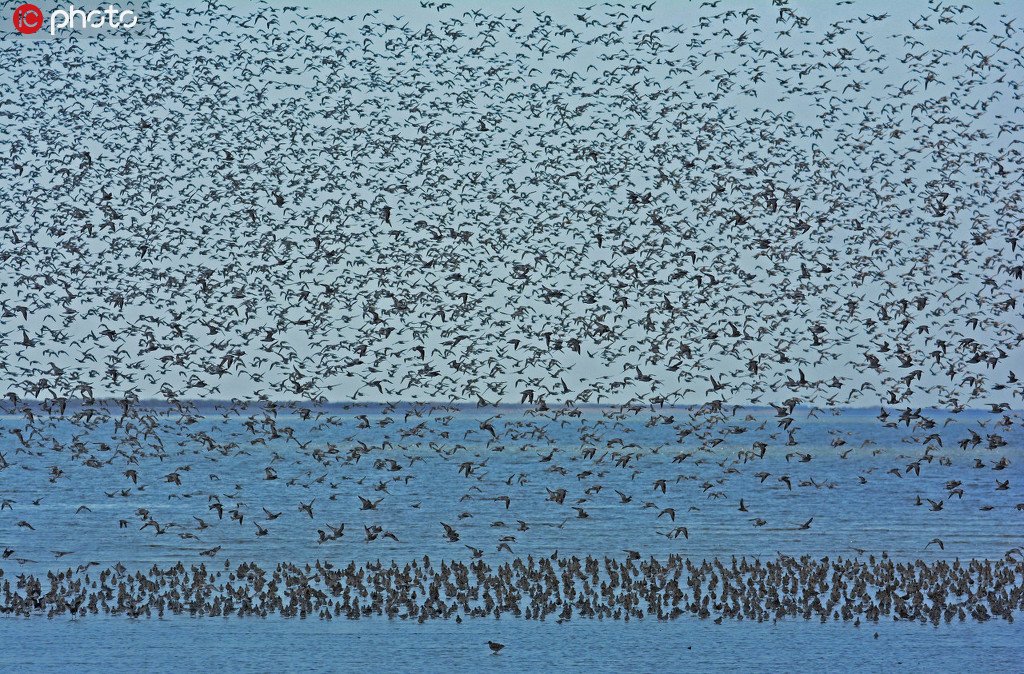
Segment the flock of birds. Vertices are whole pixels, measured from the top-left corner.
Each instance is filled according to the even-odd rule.
[[[941,512],[975,499],[985,516],[1024,512],[1012,451],[1020,449],[1024,321],[1017,300],[1024,286],[1021,33],[1012,14],[931,0],[908,18],[865,12],[844,0],[824,19],[783,0],[757,7],[693,1],[668,22],[655,4],[595,3],[562,16],[532,9],[470,10],[422,0],[423,20],[378,12],[326,17],[259,2],[241,13],[211,0],[190,8],[155,4],[137,31],[0,45],[3,60],[23,64],[26,85],[4,93],[0,115],[16,132],[0,139],[4,226],[0,229],[0,545],[1,611],[23,614],[383,615],[423,619],[482,615],[747,618],[1008,618],[1023,607],[1021,548],[994,562],[896,564],[887,557],[692,563],[676,553],[661,563],[629,548],[625,559],[523,554],[532,530],[557,530],[615,506],[651,518],[649,533],[677,545],[688,542],[702,507],[725,506],[756,530],[812,531],[821,520],[770,521],[758,501],[888,480],[915,494],[907,512]],[[417,462],[444,476],[402,509],[459,498],[428,534],[462,562],[243,565],[215,572],[204,565],[94,570],[89,550],[40,549],[41,512],[161,541],[182,559],[238,553],[241,538],[265,544],[287,526],[314,549],[347,556],[349,542],[387,546],[393,558],[416,556],[394,504],[418,477]],[[838,425],[848,407],[875,407],[878,427],[859,435]],[[13,565],[39,565],[41,552],[84,562],[75,570],[11,572]],[[848,479],[798,471],[863,461]],[[946,541],[931,536],[915,549],[945,553]],[[837,425],[812,441],[806,435],[834,417]],[[492,519],[465,540],[472,517]],[[749,475],[759,480],[744,494],[735,485]],[[900,434],[886,447],[874,434]]]
[[[851,622],[854,626],[886,619],[933,623],[1001,618],[1011,623],[1024,606],[1024,560],[896,563],[886,557],[861,560],[780,556],[777,560],[691,561],[672,554],[663,562],[554,556],[522,559],[492,567],[484,562],[442,562],[435,566],[428,557],[401,565],[376,563],[340,566],[327,562],[303,565],[280,563],[268,570],[255,563],[224,564],[222,569],[179,564],[130,573],[122,564],[90,573],[88,568],[4,580],[0,589],[0,614],[28,617],[41,614],[49,616],[122,615],[133,618],[178,615],[198,616],[359,618],[379,616],[423,623],[431,619],[498,618],[506,614],[530,620],[552,619],[560,624],[575,617],[619,620],[644,619],[671,620],[687,615],[722,623],[726,618],[762,622],[798,617]],[[505,645],[487,642],[496,653]]]

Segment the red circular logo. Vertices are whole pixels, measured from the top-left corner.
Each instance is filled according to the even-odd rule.
[[[42,27],[43,21],[43,12],[36,6],[27,2],[16,8],[13,17],[13,23],[16,30],[23,34],[32,34],[38,31]]]

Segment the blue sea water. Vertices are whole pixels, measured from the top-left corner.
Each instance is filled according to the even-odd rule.
[[[516,620],[433,621],[425,625],[382,619],[338,621],[233,618],[142,620],[91,618],[75,620],[0,620],[0,642],[5,646],[0,672],[176,671],[277,672],[381,671],[414,672],[632,671],[639,672],[689,671],[884,672],[954,672],[969,667],[981,672],[1019,672],[1023,655],[1020,624],[1000,621],[955,623],[938,627],[905,622],[884,622],[873,626],[798,620],[768,623],[677,620],[669,622],[576,620],[561,624]],[[499,640],[507,646],[498,656],[490,653],[487,640]]]
[[[409,561],[418,558],[470,560],[475,547],[489,564],[552,553],[624,558],[626,549],[661,558],[673,552],[695,560],[738,556],[767,559],[779,554],[856,557],[886,554],[897,560],[997,559],[1024,542],[1020,425],[998,426],[1003,416],[970,410],[956,415],[924,410],[936,427],[883,426],[874,409],[817,414],[798,408],[793,446],[771,410],[749,409],[681,439],[670,423],[650,424],[651,412],[620,415],[592,407],[577,418],[545,419],[520,408],[475,409],[406,418],[412,407],[327,410],[321,418],[278,412],[272,431],[246,423],[253,414],[197,414],[187,422],[155,412],[151,420],[98,420],[92,429],[50,417],[37,417],[25,446],[5,450],[8,467],[0,472],[0,494],[9,503],[0,514],[0,545],[13,551],[0,565],[6,576],[72,568],[91,561],[134,568],[205,561],[198,553],[221,545],[215,562]],[[101,615],[82,618],[0,618],[3,666],[11,671],[114,669],[269,671],[357,669],[468,671],[487,669],[709,670],[739,667],[776,670],[954,670],[967,665],[1014,670],[1024,656],[1020,627],[1000,620],[933,626],[887,621],[874,625],[789,619],[773,625],[729,620],[719,625],[687,616],[668,622],[573,619],[561,625],[509,617],[416,623],[380,618],[345,620],[174,617],[136,620]],[[320,544],[316,530],[345,523],[344,538]],[[366,541],[363,527],[377,524],[400,539]],[[27,426],[21,417],[0,419],[4,436]],[[745,454],[756,441],[768,444],[764,459]],[[446,541],[442,521],[459,530],[459,542]],[[655,413],[688,420],[690,411],[665,409]],[[488,639],[508,645],[498,656],[489,654]],[[548,498],[558,488],[567,490],[563,505]],[[973,430],[983,442],[961,449]],[[676,526],[686,526],[687,536],[665,537]],[[510,536],[511,552],[498,550],[499,539]],[[223,520],[209,506],[216,501],[224,505]],[[381,503],[362,511],[360,497]],[[1007,443],[989,450],[990,434]],[[270,533],[257,538],[255,520]],[[490,419],[497,439],[480,423]],[[142,524],[152,518],[165,533]],[[313,517],[298,509],[312,502]]]

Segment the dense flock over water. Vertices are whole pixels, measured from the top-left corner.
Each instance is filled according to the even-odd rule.
[[[824,666],[914,669],[928,644],[957,643],[934,663],[952,670],[970,659],[996,668],[1019,660],[1011,627],[1024,609],[1023,322],[1021,31],[1011,6],[943,3],[663,2],[493,8],[423,0],[405,5],[150,4],[130,32],[4,35],[0,57],[17,76],[0,101],[0,189],[0,633],[15,643],[67,644],[65,660],[20,648],[11,660],[25,668],[174,668],[221,660],[238,669],[377,666],[370,649],[391,649],[395,668],[571,667],[651,669],[685,651],[695,667],[815,668],[814,651],[826,642],[837,655]],[[84,643],[100,634],[136,641],[142,662]],[[343,655],[325,649],[333,635],[354,641]],[[231,652],[230,639],[275,653]],[[290,637],[311,647],[288,656]]]

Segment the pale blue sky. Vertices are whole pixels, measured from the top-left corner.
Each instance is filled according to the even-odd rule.
[[[774,179],[781,185],[798,185],[805,212],[829,213],[836,198],[845,202],[834,222],[827,218],[819,226],[839,225],[844,238],[817,237],[802,255],[819,251],[810,264],[827,264],[851,274],[871,262],[849,245],[851,223],[885,213],[872,194],[908,179],[907,189],[890,206],[895,211],[921,209],[924,195],[944,190],[971,196],[971,182],[986,179],[972,172],[968,163],[958,175],[945,168],[947,159],[926,147],[901,157],[888,186],[877,184],[872,158],[890,162],[928,137],[920,129],[923,111],[901,111],[903,137],[890,145],[883,125],[893,114],[881,100],[918,76],[912,69],[918,62],[900,63],[904,54],[936,50],[942,62],[963,63],[963,45],[992,53],[991,59],[1006,60],[990,40],[1006,10],[998,4],[982,4],[968,15],[958,15],[957,25],[936,22],[927,3],[807,2],[790,4],[805,23],[775,22],[780,9],[767,2],[723,2],[713,11],[699,3],[655,2],[645,30],[677,25],[680,31],[659,33],[677,67],[652,63],[635,76],[637,89],[677,106],[682,100],[701,112],[708,96],[724,87],[728,93],[712,105],[722,115],[723,127],[703,129],[689,121],[674,127],[659,117],[655,104],[644,112],[616,116],[628,102],[610,97],[615,87],[607,85],[586,95],[544,88],[560,72],[592,79],[614,65],[630,65],[631,51],[622,46],[578,45],[562,27],[587,37],[601,32],[590,30],[577,15],[592,19],[602,16],[600,5],[588,10],[564,3],[458,4],[441,12],[418,1],[381,4],[369,2],[272,2],[278,8],[302,5],[312,12],[279,9],[281,30],[301,30],[318,48],[352,49],[333,63],[321,62],[319,70],[302,71],[301,54],[312,53],[291,35],[299,56],[294,72],[260,73],[261,65],[249,63],[249,78],[298,85],[296,89],[270,90],[269,101],[283,96],[309,96],[304,116],[282,113],[306,135],[300,146],[289,148],[287,161],[276,143],[288,139],[289,131],[261,113],[248,116],[224,101],[216,102],[221,93],[191,94],[178,74],[166,81],[153,80],[153,71],[135,69],[135,60],[145,64],[147,54],[130,40],[118,49],[99,39],[78,39],[83,54],[68,68],[65,84],[32,78],[50,44],[26,46],[27,60],[17,64],[39,94],[20,104],[30,119],[26,141],[0,141],[0,154],[43,163],[42,148],[67,142],[58,122],[80,127],[70,152],[88,150],[100,161],[144,166],[146,175],[166,177],[144,187],[150,204],[117,204],[126,217],[190,231],[158,255],[114,257],[91,242],[87,259],[104,259],[104,271],[98,277],[81,277],[85,270],[66,269],[85,306],[102,306],[120,280],[155,275],[145,282],[162,299],[158,307],[147,303],[147,291],[129,299],[119,311],[122,331],[130,333],[153,315],[165,316],[171,306],[195,320],[196,351],[185,354],[189,366],[165,372],[144,357],[141,372],[149,372],[158,384],[139,382],[137,392],[152,396],[167,381],[178,390],[198,367],[217,366],[226,343],[243,354],[252,372],[263,372],[263,383],[248,377],[202,375],[220,387],[215,397],[271,392],[268,383],[287,379],[291,372],[320,377],[330,399],[346,399],[358,391],[373,398],[437,397],[438,392],[472,401],[474,387],[488,400],[518,401],[518,391],[530,385],[517,380],[542,380],[542,386],[557,387],[562,379],[574,390],[603,386],[631,373],[629,365],[640,361],[630,349],[650,331],[638,324],[661,300],[636,295],[625,309],[603,275],[622,272],[621,259],[608,249],[591,245],[584,254],[576,234],[605,229],[607,238],[648,245],[659,234],[624,205],[624,192],[650,185],[658,166],[682,173],[687,154],[699,153],[702,132],[711,143],[742,141],[742,147],[723,148],[722,161],[776,162],[782,172]],[[305,316],[289,293],[331,279],[351,296],[337,301],[329,324],[319,334],[294,325],[276,336],[293,350],[295,363],[277,365],[257,344],[232,329],[209,336],[201,325],[231,303],[229,297],[199,306],[188,287],[178,291],[154,284],[161,266],[192,280],[202,267],[211,270],[214,279],[245,273],[258,277],[262,262],[252,256],[260,247],[259,237],[272,241],[275,256],[309,247],[309,224],[352,229],[346,250],[330,265],[321,262],[292,274],[290,286],[256,300],[247,327],[272,327],[274,320],[301,321]],[[485,279],[495,295],[482,299],[466,325],[426,325],[420,330],[391,316],[392,334],[374,341],[373,349],[387,349],[379,369],[367,362],[349,368],[353,347],[374,335],[364,324],[369,304],[381,302],[372,269],[393,260],[405,259],[427,222],[476,230],[477,240],[458,249],[465,255],[457,269],[463,274]],[[524,50],[513,39],[490,44],[465,37],[467,45],[483,45],[491,57],[505,60],[508,73],[521,64],[525,77],[503,82],[499,93],[497,72],[475,86],[471,78],[447,83],[449,74],[430,80],[431,63],[406,53],[395,61],[358,55],[363,43],[384,54],[388,40],[408,24],[409,31],[449,29],[475,35],[486,30],[487,20],[464,12],[480,6],[490,18],[522,22],[519,36],[551,18],[551,51]],[[912,261],[916,249],[956,250],[969,245],[978,222],[990,221],[998,232],[1006,228],[994,204],[966,204],[947,243],[925,219],[918,234],[916,214],[893,220],[891,248],[906,251],[902,268],[889,266],[883,278],[898,282],[895,292],[882,283],[867,283],[849,292],[867,302],[932,295],[933,307],[943,292],[952,297],[984,290],[983,280],[995,272],[983,258],[961,267],[963,279],[920,276],[922,288],[905,287],[916,279],[915,266],[937,263]],[[244,235],[218,221],[222,211],[206,201],[215,193],[214,204],[229,205],[223,175],[212,176],[221,151],[193,151],[195,136],[209,134],[211,146],[232,148],[254,166],[245,177],[269,185],[280,180],[261,172],[269,165],[303,167],[304,179],[314,181],[305,197],[289,188],[289,205],[296,211],[279,212],[262,203],[260,227]],[[753,274],[748,283],[750,293],[775,294],[783,283],[798,284],[800,255],[770,273],[751,245],[730,240],[728,229],[705,227],[687,192],[668,196],[659,205],[671,217],[673,244],[681,251],[706,248],[710,260],[717,256]],[[965,159],[977,153],[992,155],[1007,147],[1013,135],[999,132],[999,125],[1018,117],[1019,94],[1008,85],[1020,79],[1019,66],[1001,82],[989,71],[978,75],[981,83],[961,100],[952,78],[961,69],[938,69],[906,102],[953,98],[952,114],[997,88],[1003,97],[969,121],[989,135],[948,151]],[[475,145],[456,145],[433,152],[444,160],[421,171],[425,156],[429,161],[432,148],[366,158],[351,129],[367,126],[377,142],[393,131],[397,147],[409,148],[425,118],[396,93],[419,91],[422,108],[436,115],[431,124],[474,125],[490,114],[494,146],[523,147],[527,153],[509,157],[509,166],[497,168],[494,154]],[[586,339],[580,357],[564,349],[556,358],[566,369],[556,374],[541,363],[525,366],[507,353],[509,337],[532,340],[526,332],[563,331],[568,316],[594,315],[585,300],[590,293],[625,325],[610,347]],[[810,379],[849,378],[849,386],[874,380],[874,375],[857,371],[845,361],[862,361],[865,350],[876,351],[880,343],[867,348],[864,322],[842,320],[845,293],[830,292],[800,299],[809,317],[819,317],[839,359],[802,366]],[[504,372],[476,372],[482,381],[469,385],[470,373],[455,373],[453,380],[438,390],[402,389],[391,381],[411,373],[395,354],[421,343],[429,353],[460,331],[479,335],[478,353],[434,357],[436,368],[449,375],[446,364],[453,358],[506,364]],[[730,371],[743,368],[743,360],[724,355],[709,342],[694,364],[674,373],[663,369],[673,358],[642,365],[643,374],[663,380],[656,393],[694,389],[679,400],[703,400],[711,375],[740,386],[736,402],[758,397],[760,401],[781,400],[793,394],[788,388],[759,395]],[[602,147],[602,155],[634,158],[623,162],[613,188],[608,176],[569,179],[550,203],[528,193],[553,189],[550,183],[529,183],[550,170],[528,153],[547,151],[541,143]],[[117,144],[117,134],[67,114],[81,107],[102,118],[103,107],[119,97],[101,93],[103,85],[133,101],[170,91],[170,102],[115,114],[170,120],[190,134],[177,139],[154,135],[151,146],[144,131]],[[34,205],[35,213],[7,214],[22,239],[34,237],[41,251],[56,242],[38,227],[38,221],[67,218],[68,209],[82,203],[85,188],[67,194],[6,172],[4,192]],[[531,233],[561,228],[565,238],[544,244],[567,255],[568,265],[557,260],[525,260],[550,271],[544,282],[571,298],[565,307],[516,296],[508,274],[534,247]],[[242,61],[202,50],[181,52],[184,76],[199,91],[217,78],[227,83],[220,91],[242,90]],[[509,181],[527,195],[514,202],[495,198],[488,203],[479,196],[453,209],[444,204],[449,191],[475,184],[478,175],[495,180],[494,188],[507,191]],[[838,195],[803,189],[808,172],[831,161],[845,171],[846,187]],[[31,273],[32,253],[22,266],[0,271],[0,297],[11,307],[26,303],[29,292],[14,276]],[[693,325],[743,324],[746,310],[737,305],[723,312],[697,307]],[[8,376],[22,383],[18,354],[21,322],[5,322]],[[486,63],[467,51],[446,54],[436,63],[438,70],[456,74],[463,67],[486,71]],[[1010,369],[1023,370],[1019,348],[993,370],[974,368],[993,383],[1005,380]],[[651,394],[649,387],[635,380],[602,393],[604,401]],[[587,108],[570,126],[559,125],[551,115],[554,107]],[[310,26],[313,13],[357,18],[331,29]],[[386,234],[376,214],[384,201],[395,208],[394,229],[399,235]],[[112,322],[82,318],[67,331],[81,337]],[[769,115],[779,120],[753,145],[744,133]],[[559,155],[557,171],[589,171],[588,161]],[[72,372],[97,368],[82,362],[72,348],[58,366]],[[833,59],[835,66],[803,75],[793,64]],[[692,295],[681,283],[665,283],[663,290],[673,303]],[[717,18],[702,27],[701,16],[735,9],[721,33]],[[832,116],[822,104],[822,92],[848,101]],[[179,25],[193,40],[224,27]],[[533,111],[509,98],[520,91],[544,104]],[[806,329],[808,319],[790,317],[782,323],[796,336]],[[99,367],[95,392],[118,393]],[[44,370],[55,355],[44,355],[45,338],[32,355]],[[797,376],[797,366],[777,367],[769,380]],[[251,28],[253,38],[238,42],[239,49],[266,37],[266,29]],[[364,384],[385,377],[391,384],[383,395]],[[970,21],[976,15],[988,32],[975,31],[980,43],[973,45]],[[97,338],[92,355],[110,355],[111,343]],[[352,142],[338,158],[316,153]],[[626,33],[634,28],[630,7],[608,9],[625,13]],[[60,184],[52,167],[42,169],[41,180]],[[999,318],[1020,331],[1020,312]],[[919,387],[933,386],[945,377],[927,373]],[[743,33],[765,53],[735,43]],[[196,107],[174,107],[174,101],[207,99]],[[850,404],[876,404],[878,396],[869,393]],[[915,403],[935,403],[936,394],[914,395]],[[416,278],[417,270],[393,278],[400,285]],[[697,346],[694,334],[668,337]],[[935,24],[936,31],[914,30],[911,23]],[[660,128],[658,138],[643,139],[643,129]],[[835,29],[840,23],[857,16],[844,35]],[[790,66],[783,71],[771,56],[782,54]],[[646,161],[649,152],[666,153],[673,158]],[[966,330],[963,317],[951,317],[954,329]],[[364,72],[350,69],[375,68],[378,85]],[[220,118],[233,124],[216,138]],[[44,325],[42,315],[35,315],[24,326]],[[961,187],[938,184],[957,175]],[[379,311],[394,310],[391,300],[380,303]],[[762,352],[768,344],[754,341],[752,351]],[[785,147],[784,162],[772,154]],[[797,83],[804,87],[799,93],[786,90]],[[924,355],[935,347],[916,344]],[[415,296],[416,283],[409,284],[409,297]],[[243,12],[255,5],[240,3]]]

